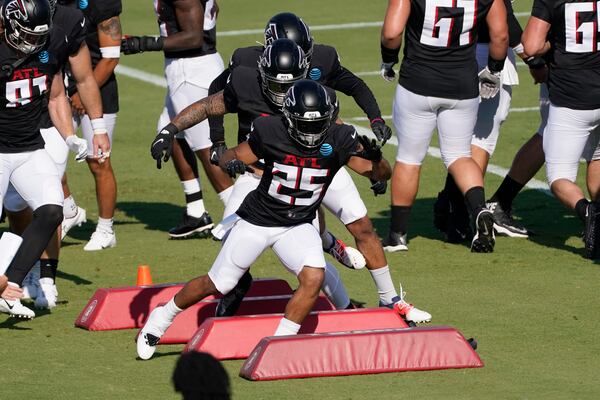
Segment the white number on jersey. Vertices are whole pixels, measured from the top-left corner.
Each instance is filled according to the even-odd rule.
[[[600,26],[598,22],[600,18],[600,13],[597,12],[600,5],[600,1],[597,2],[565,3],[565,51],[573,53],[582,53],[595,52],[600,50],[600,45],[597,41],[597,33]],[[592,21],[584,22],[580,22],[581,18],[580,13],[594,13],[596,14]]]
[[[320,197],[325,183],[313,183],[314,177],[324,177],[328,175],[329,169],[319,169],[286,165],[278,163],[274,163],[273,168],[273,175],[268,194],[281,201],[291,205],[304,206],[309,206],[314,204]],[[294,190],[306,192],[313,192],[310,198],[305,197],[299,198],[292,195],[284,194],[280,193],[282,187],[286,187]],[[285,178],[278,176],[278,172],[285,173]]]
[[[39,90],[39,94],[44,93],[47,89],[47,85],[46,76],[45,75],[30,79],[25,79],[6,82],[6,98],[7,102],[6,107],[13,107],[22,106],[30,103],[33,96],[33,91],[36,86]]]
[[[475,24],[476,17],[475,13],[477,0],[446,0],[425,0],[425,14],[420,42],[427,45],[438,47],[449,47],[451,43],[451,34],[457,18],[449,17],[439,18],[440,8],[458,8],[462,9],[463,13],[461,33],[459,39],[460,46],[471,44],[473,41],[473,28]]]

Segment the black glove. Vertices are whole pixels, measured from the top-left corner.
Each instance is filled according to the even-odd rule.
[[[388,63],[382,62],[380,72],[382,78],[388,82],[394,82],[396,73],[395,75],[394,67],[395,63],[391,62]]]
[[[211,164],[218,166],[219,166],[219,160],[223,154],[227,149],[226,143],[222,142],[216,142],[218,143],[213,143],[210,149],[210,160]]]
[[[372,161],[377,162],[382,160],[382,154],[380,146],[378,146],[375,139],[370,139],[365,135],[361,135],[363,136],[359,136],[359,141],[363,149],[359,151],[352,153],[351,155],[363,158]]]
[[[254,173],[254,169],[237,159],[232,159],[226,163],[225,168],[226,171],[230,177],[235,178],[237,174],[243,174],[246,172]]]
[[[392,135],[392,131],[390,127],[386,125],[384,120],[379,117],[371,120],[371,129],[378,141],[382,142],[382,146],[390,139]]]
[[[174,125],[170,123],[161,130],[155,138],[152,143],[151,148],[151,153],[152,157],[157,161],[157,168],[161,170],[161,159],[166,163],[172,155],[173,146],[173,142],[175,135],[178,131],[178,128]]]
[[[162,51],[163,47],[163,37],[147,36],[127,36],[122,39],[121,46],[121,52],[127,55],[140,53],[146,51]]]
[[[376,197],[378,195],[383,195],[386,193],[387,189],[387,181],[383,180],[382,181],[378,181],[371,179],[370,179],[372,186],[370,187]]]

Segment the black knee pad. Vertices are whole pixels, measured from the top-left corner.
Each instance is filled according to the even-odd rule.
[[[34,219],[36,219],[40,225],[44,228],[50,229],[54,230],[60,225],[63,219],[63,208],[62,206],[50,204],[51,205],[44,205],[36,209],[33,213]]]

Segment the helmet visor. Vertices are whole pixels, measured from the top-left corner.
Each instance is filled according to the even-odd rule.
[[[293,125],[292,129],[295,130],[296,138],[299,142],[307,147],[312,148],[320,145],[325,138],[327,130],[331,123],[331,115],[319,116],[321,115],[311,116],[309,111],[304,117],[294,116],[290,118]]]
[[[26,54],[31,54],[36,52],[43,48],[47,41],[49,30],[48,26],[38,26],[35,31],[33,31],[17,24],[14,29],[8,36],[8,40],[13,47]]]

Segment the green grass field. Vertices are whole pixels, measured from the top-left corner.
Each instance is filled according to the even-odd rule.
[[[440,160],[428,157],[424,166],[419,195],[411,220],[410,252],[388,256],[394,280],[402,282],[410,300],[433,314],[435,324],[457,326],[467,337],[476,336],[485,368],[473,370],[455,370],[253,383],[237,377],[242,361],[225,362],[235,399],[395,399],[399,398],[446,399],[590,399],[599,397],[600,345],[596,335],[600,327],[597,316],[600,305],[597,287],[600,276],[598,265],[582,258],[581,224],[554,199],[539,191],[525,190],[516,202],[518,214],[537,235],[528,240],[499,238],[494,254],[471,254],[466,246],[446,244],[432,225],[431,205],[446,176]],[[50,312],[39,312],[35,320],[24,322],[0,316],[0,356],[4,372],[0,376],[2,399],[175,399],[170,375],[182,346],[160,346],[158,357],[146,362],[136,360],[134,331],[90,332],[75,328],[72,323],[96,288],[134,285],[137,264],[150,264],[155,283],[184,281],[208,270],[220,246],[211,240],[167,241],[166,230],[179,220],[184,198],[172,166],[157,170],[148,150],[162,106],[165,89],[120,75],[121,108],[112,158],[120,187],[116,218],[117,248],[96,253],[86,253],[81,249],[95,226],[90,221],[64,241],[58,284],[61,304]],[[222,0],[218,31],[262,28],[272,13],[291,9],[312,25],[381,21],[387,2],[325,1]],[[354,72],[376,71],[379,65],[379,27],[313,31],[316,41],[337,47],[343,64]],[[539,115],[535,112],[512,112],[504,126],[493,164],[508,168],[517,149],[537,129]],[[122,21],[124,34],[155,34],[157,29],[151,1],[125,0]],[[74,195],[95,223],[97,215],[92,179],[85,165],[70,163],[69,178]],[[387,233],[390,197],[373,197],[367,179],[355,179],[380,235]],[[376,307],[377,295],[367,271],[340,271],[353,299]],[[513,108],[537,106],[537,91],[525,68],[520,68],[521,85],[513,90]],[[375,93],[384,114],[390,114],[395,85],[386,84],[378,75],[365,75],[364,79]],[[155,74],[163,74],[160,53],[123,57],[121,64]],[[220,37],[219,50],[226,62],[234,48],[251,45],[262,38],[259,34]],[[292,280],[269,251],[253,267],[254,276],[277,276]],[[205,185],[206,206],[217,220],[223,207],[209,185]],[[352,100],[342,96],[342,117],[346,119],[363,116]],[[330,229],[349,242],[349,233],[330,217]],[[489,174],[485,185],[490,195],[502,178]],[[226,118],[229,137],[233,143],[235,118]],[[529,11],[530,1],[515,3],[518,12]],[[384,153],[392,161],[396,148],[389,145]],[[537,178],[544,181],[543,170]]]

